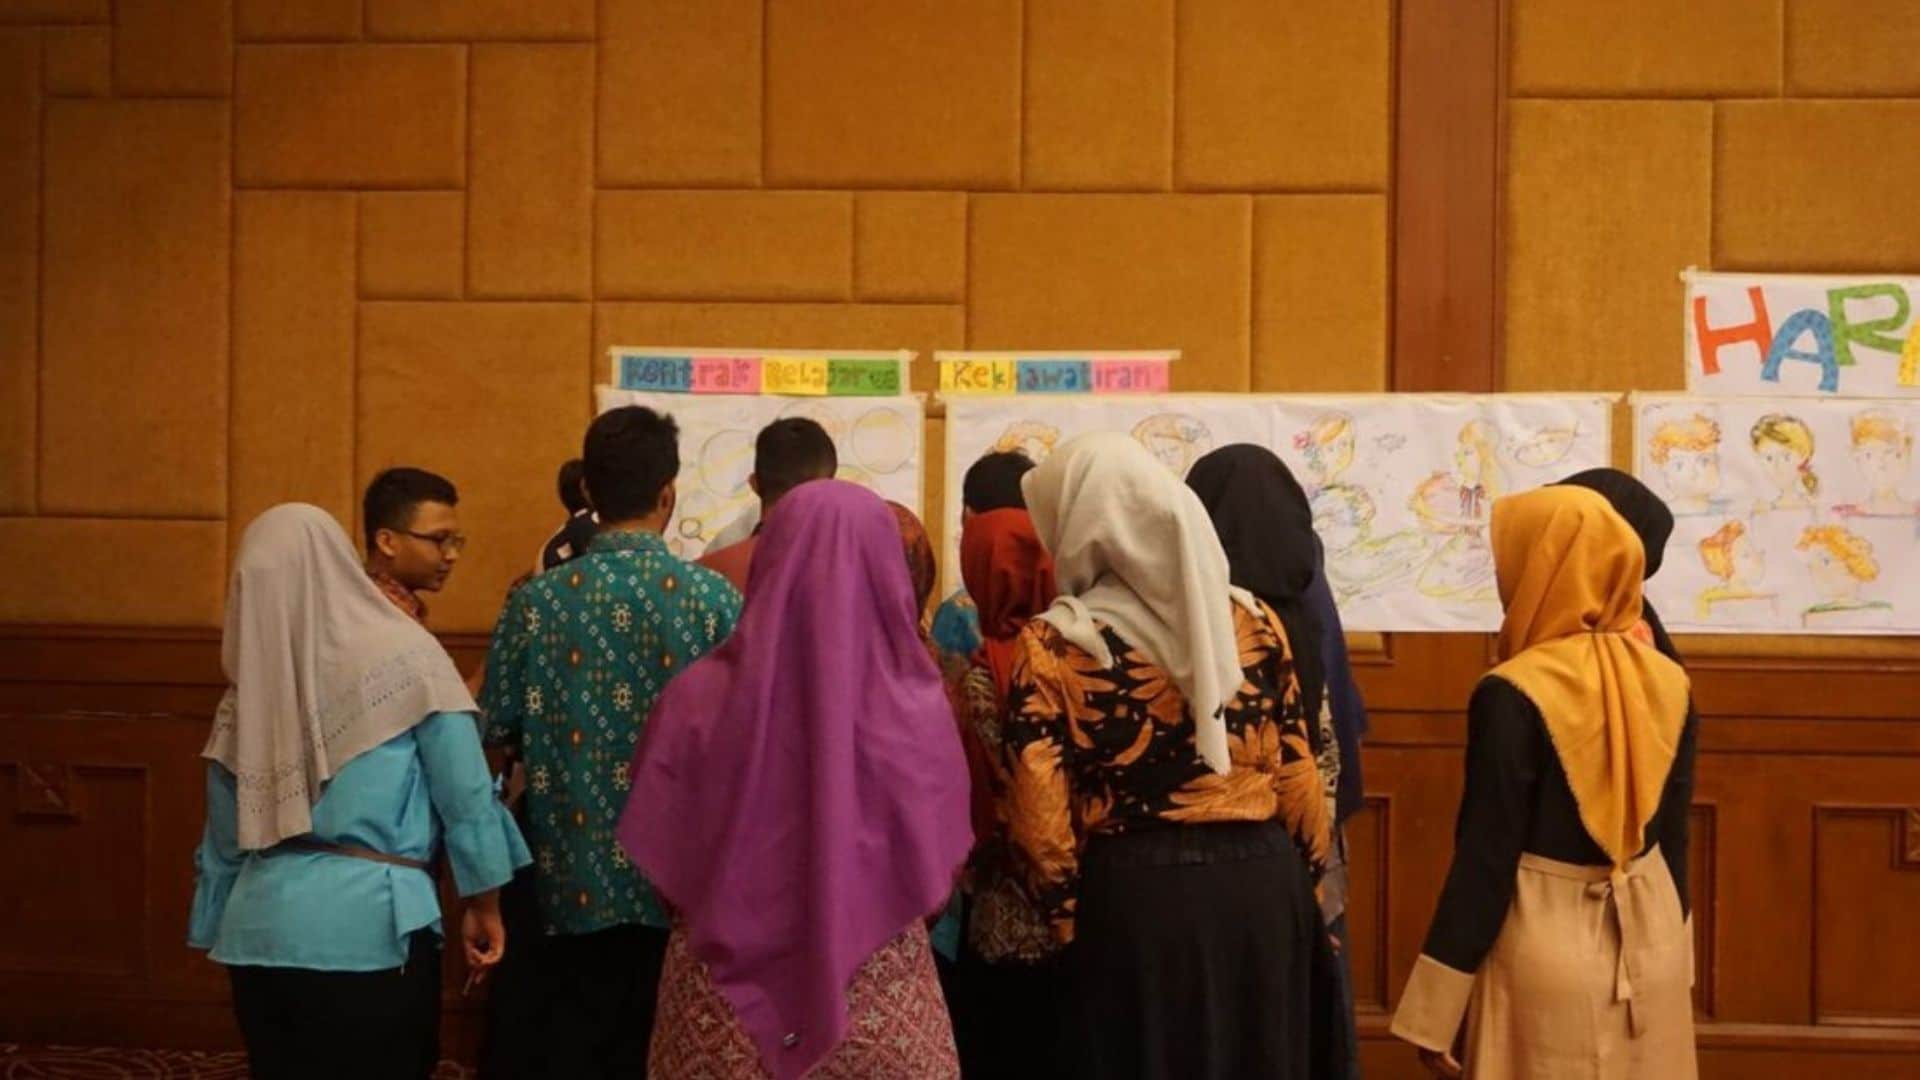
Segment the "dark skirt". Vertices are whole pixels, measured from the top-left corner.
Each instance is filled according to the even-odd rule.
[[[407,959],[401,968],[380,971],[352,972],[239,965],[228,967],[236,1016],[248,1054],[250,1074],[258,1080],[334,1080],[345,1077],[369,1080],[426,1080],[436,1069],[439,1048],[441,943],[437,934],[425,930],[412,933]]]
[[[1350,1054],[1341,1025],[1334,958],[1304,862],[1283,827],[1270,823],[1220,823],[1159,829],[1092,839],[1083,858],[1074,943],[1067,959],[1067,992],[1063,1003],[1061,1059],[1082,1077],[1184,1080],[1312,1080],[1343,1075]]]

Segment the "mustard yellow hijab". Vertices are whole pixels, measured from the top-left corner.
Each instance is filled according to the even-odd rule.
[[[1538,707],[1566,774],[1585,828],[1617,867],[1624,867],[1644,848],[1644,827],[1657,811],[1689,706],[1689,680],[1683,668],[1631,634],[1641,617],[1644,553],[1637,535],[1600,494],[1578,487],[1552,486],[1497,500],[1491,512],[1491,542],[1505,615],[1499,638],[1500,664],[1491,673],[1513,684]]]

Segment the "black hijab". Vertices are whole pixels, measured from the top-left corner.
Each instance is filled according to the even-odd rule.
[[[1319,571],[1321,547],[1312,525],[1312,513],[1306,494],[1283,462],[1269,450],[1252,444],[1237,444],[1215,450],[1196,461],[1186,480],[1207,510],[1228,557],[1232,583],[1253,593],[1276,611],[1287,634],[1309,727],[1316,730],[1326,684],[1322,621],[1314,612],[1306,597]]]
[[[1657,573],[1662,564],[1666,547],[1675,526],[1675,519],[1664,501],[1641,481],[1627,473],[1613,468],[1596,468],[1577,473],[1562,480],[1561,484],[1586,488],[1603,496],[1639,537],[1645,550],[1645,577],[1649,579]],[[1682,662],[1678,652],[1652,604],[1643,598],[1643,617],[1648,624],[1660,652],[1676,662]]]

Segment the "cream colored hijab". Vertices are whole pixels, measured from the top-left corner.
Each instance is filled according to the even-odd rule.
[[[239,845],[244,850],[262,849],[312,830],[311,808],[327,784],[346,763],[438,712],[475,711],[475,703],[447,655],[432,635],[393,605],[368,578],[340,526],[324,510],[305,504],[283,504],[261,514],[244,533],[230,583],[223,641],[223,665],[229,684],[202,756],[220,763],[236,777]]]
[[[1623,867],[1643,849],[1645,827],[1657,811],[1676,753],[1689,702],[1689,681],[1684,669],[1633,634],[1641,616],[1644,551],[1637,535],[1600,494],[1580,487],[1552,486],[1497,500],[1492,509],[1491,540],[1505,616],[1499,639],[1500,664],[1490,673],[1511,682],[1538,707],[1576,800],[1583,825],[1616,867]]]
[[[1223,711],[1243,682],[1232,605],[1237,602],[1258,614],[1258,604],[1249,593],[1230,586],[1228,559],[1199,498],[1134,439],[1118,434],[1084,434],[1064,444],[1024,478],[1023,489],[1039,538],[1054,558],[1059,597],[1040,617],[1105,666],[1115,661],[1097,625],[1103,623],[1167,672],[1182,694],[1194,719],[1198,754],[1216,774],[1231,770]]]

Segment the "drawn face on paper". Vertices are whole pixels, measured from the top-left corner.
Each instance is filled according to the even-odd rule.
[[[1352,465],[1355,455],[1356,440],[1353,426],[1349,423],[1341,433],[1325,443],[1308,442],[1303,451],[1307,472],[1314,483],[1322,485],[1334,482]]]
[[[1668,454],[1666,461],[1660,466],[1668,491],[1677,498],[1705,499],[1717,492],[1721,479],[1718,449],[1695,451],[1674,448]]]
[[[1856,444],[1852,452],[1857,467],[1874,495],[1897,496],[1899,487],[1905,482],[1911,464],[1911,444],[1903,440],[1895,441],[1873,440]]]
[[[1732,565],[1731,583],[1751,587],[1763,583],[1766,576],[1766,553],[1757,547],[1750,534],[1744,534],[1735,540],[1730,549]]]
[[[1831,600],[1850,599],[1858,593],[1859,582],[1849,570],[1844,560],[1837,556],[1823,544],[1813,546],[1807,555],[1809,575],[1815,587],[1824,599]]]
[[[1772,484],[1784,495],[1799,495],[1801,459],[1791,447],[1767,439],[1757,448],[1756,453],[1763,470]]]

